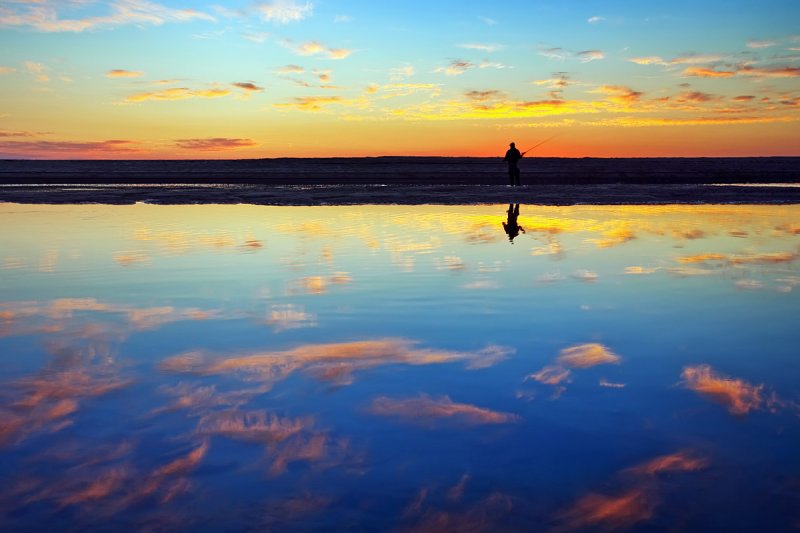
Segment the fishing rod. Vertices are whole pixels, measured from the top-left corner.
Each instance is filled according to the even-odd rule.
[[[522,153],[523,156],[530,151],[548,142],[558,136],[556,135],[542,141],[531,148],[523,152]]]

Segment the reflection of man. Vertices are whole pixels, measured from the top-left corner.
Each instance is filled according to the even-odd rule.
[[[518,162],[523,156],[515,146],[515,142],[511,142],[509,150],[506,153],[503,161],[508,162],[508,168],[510,183],[511,186],[520,185],[520,171],[518,167]]]
[[[525,229],[518,224],[518,220],[520,207],[520,204],[509,204],[509,208],[507,212],[507,221],[502,223],[505,231],[509,238],[509,240],[513,245],[513,239],[518,236],[520,232],[525,233]]]

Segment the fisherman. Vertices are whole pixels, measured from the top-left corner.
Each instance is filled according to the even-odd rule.
[[[520,212],[520,204],[509,204],[509,208],[507,211],[507,221],[502,222],[504,230],[508,236],[510,242],[513,244],[514,238],[518,236],[520,232],[525,233],[525,229],[517,223]]]
[[[524,155],[517,149],[514,142],[511,142],[509,150],[507,151],[503,160],[508,163],[508,168],[510,183],[511,186],[520,186],[520,170],[518,167],[518,162]]]

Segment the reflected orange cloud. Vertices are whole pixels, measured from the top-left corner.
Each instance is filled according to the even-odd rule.
[[[646,275],[655,273],[659,268],[650,267],[634,266],[625,267],[625,273],[635,275]]]
[[[672,454],[661,456],[631,468],[628,472],[639,475],[656,475],[665,472],[683,472],[700,470],[705,468],[709,464],[706,459],[694,456],[687,452],[677,452]]]
[[[561,516],[563,527],[558,530],[567,530],[591,527],[613,530],[629,528],[640,522],[648,520],[652,517],[657,504],[653,495],[644,489],[634,488],[618,496],[608,496],[601,494],[591,493],[583,497]]]
[[[685,451],[658,457],[622,471],[618,473],[618,477],[627,487],[615,495],[610,495],[592,492],[584,496],[558,516],[558,524],[557,531],[564,531],[588,528],[592,530],[615,530],[628,529],[635,525],[649,520],[653,517],[660,502],[663,480],[658,479],[658,474],[669,472],[693,472],[703,469],[708,465],[707,460]]]
[[[492,345],[475,352],[462,352],[417,348],[417,341],[387,338],[383,339],[343,343],[303,345],[286,351],[267,352],[224,358],[213,357],[199,352],[190,352],[174,356],[162,361],[160,368],[165,371],[209,375],[236,373],[266,383],[274,383],[282,380],[295,371],[303,371],[319,379],[344,384],[352,383],[352,374],[357,371],[388,364],[424,365],[463,362],[470,369],[480,369],[491,365],[514,353],[513,349],[496,345]]]
[[[551,385],[558,385],[569,378],[571,371],[560,366],[546,366],[537,372],[526,377],[526,379],[532,379],[541,383]]]
[[[502,424],[516,422],[522,419],[518,415],[495,411],[469,404],[455,403],[447,396],[432,398],[426,395],[421,395],[417,398],[395,399],[384,397],[379,397],[374,400],[370,408],[371,413],[382,416],[394,416],[406,419],[411,422],[426,423],[442,419],[450,419],[468,425]]]
[[[457,509],[439,510],[431,506],[423,511],[420,503],[420,510],[415,513],[406,513],[406,519],[421,514],[420,518],[409,527],[412,531],[424,533],[498,531],[502,531],[501,520],[513,509],[513,503],[510,497],[500,492],[494,492],[481,500],[462,504]],[[422,489],[424,495],[428,493],[428,489]]]
[[[712,253],[705,253],[703,254],[698,254],[690,256],[683,256],[678,258],[678,262],[686,264],[703,263],[714,261],[712,262],[721,262],[725,261],[729,258],[726,254]]]
[[[747,415],[750,411],[760,409],[764,403],[762,396],[763,385],[755,386],[743,380],[725,377],[714,373],[709,365],[699,365],[684,368],[681,376],[686,387],[708,397],[727,407],[731,414],[740,415]]]
[[[251,411],[247,412],[231,411],[221,411],[219,412],[212,412],[202,417],[198,423],[197,432],[202,435],[218,435],[237,440],[265,444],[281,442],[299,433],[313,423],[313,418],[297,419],[283,418],[265,411]]]
[[[562,350],[557,358],[557,362],[567,367],[583,369],[602,364],[618,364],[622,358],[612,352],[604,345],[597,343],[590,343],[573,346]]]
[[[129,472],[123,468],[116,468],[107,471],[97,478],[88,483],[85,487],[71,492],[61,499],[61,505],[72,505],[85,503],[94,500],[99,500],[107,498],[113,493],[121,490],[128,480]]]
[[[266,323],[272,326],[276,332],[307,327],[312,327],[316,326],[316,315],[304,312],[302,307],[291,304],[285,305],[277,305],[273,306],[266,319]]]
[[[276,476],[284,474],[291,463],[300,462],[314,463],[315,468],[322,469],[329,468],[342,463],[348,456],[350,445],[348,439],[336,438],[326,433],[318,432],[312,432],[307,435],[299,435],[277,446],[271,456],[272,463],[269,468],[269,475]]]
[[[558,398],[567,388],[561,384],[568,382],[572,374],[572,369],[584,369],[603,364],[619,364],[621,358],[605,346],[598,343],[588,343],[572,346],[561,350],[556,359],[556,364],[545,366],[537,372],[526,376],[525,380],[532,380],[555,387],[553,399]],[[601,386],[607,386],[612,387],[618,385],[607,382],[604,378],[600,381]]]
[[[191,451],[187,456],[179,458],[156,470],[153,475],[157,477],[182,475],[185,475],[196,468],[208,452],[210,445],[210,441],[205,439],[200,446]]]
[[[203,320],[215,317],[216,311],[191,308],[177,309],[170,306],[141,308],[135,306],[102,302],[94,298],[63,298],[44,302],[0,302],[0,337],[36,333],[64,333],[79,338],[107,340],[112,337],[123,339],[133,332],[151,330],[174,322],[190,320]],[[122,325],[116,320],[102,320],[106,317],[97,317],[100,312],[124,317]]]

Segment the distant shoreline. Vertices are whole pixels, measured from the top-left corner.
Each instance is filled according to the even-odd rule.
[[[162,161],[68,160],[62,161],[40,160],[0,160],[0,184],[18,183],[43,184],[76,183],[188,183],[280,185],[377,185],[382,184],[501,185],[507,183],[506,167],[500,158],[398,157],[376,157],[372,158],[294,158],[243,160],[174,160]],[[800,157],[734,158],[617,158],[613,159],[579,158],[523,158],[521,165],[523,184],[692,184],[715,183],[800,183]]]

